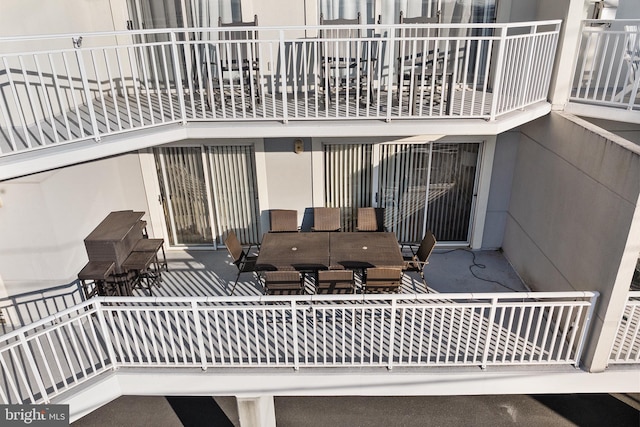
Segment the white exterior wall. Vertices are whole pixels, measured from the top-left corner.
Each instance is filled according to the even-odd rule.
[[[126,28],[126,0],[93,0],[89,1],[67,0],[2,0],[0,8],[0,36],[10,36],[52,34],[62,34],[80,32],[92,32],[122,30]]]
[[[496,142],[496,147],[493,162],[493,166],[490,185],[482,244],[482,249],[497,249],[502,247],[505,225],[508,213],[512,182],[514,173],[515,161],[517,155],[518,141],[520,137],[520,133],[517,129],[498,135]]]
[[[12,295],[53,285],[68,283],[77,278],[77,274],[87,261],[84,239],[112,210],[135,210],[148,212],[138,154],[128,154],[7,181],[0,182],[0,195],[2,202],[0,209],[0,276],[8,294]]]
[[[640,252],[638,197],[640,193],[640,147],[577,118],[561,113],[552,113],[546,117],[523,126],[515,166],[515,171],[503,246],[506,255],[525,282],[535,291],[559,291],[580,290],[597,291],[601,294],[592,323],[593,331],[591,344],[586,350],[586,361],[592,372],[604,369],[610,348],[628,291],[636,261]]]
[[[312,176],[313,172],[311,142],[310,138],[303,138],[303,151],[299,153],[294,153],[294,138],[277,138],[273,139],[266,139],[264,143],[265,156],[264,161],[265,162],[267,197],[262,197],[260,201],[262,228],[263,232],[269,230],[269,209],[293,209],[298,211],[298,225],[302,223],[306,208],[314,207],[313,192],[313,181]]]

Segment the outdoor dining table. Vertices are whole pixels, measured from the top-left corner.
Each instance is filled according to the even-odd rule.
[[[355,269],[363,269],[373,267],[386,267],[403,268],[404,262],[397,240],[394,233],[386,232],[292,232],[290,233],[268,233],[264,236],[256,264],[256,270],[286,270],[313,271],[338,268]]]
[[[330,237],[330,265],[332,268],[341,267],[361,270],[374,267],[381,267],[402,268],[404,264],[403,257],[395,234],[391,232],[343,232],[339,233],[332,233]]]
[[[264,235],[256,264],[256,270],[299,270],[303,271],[329,269],[329,242],[330,232],[308,232],[304,233],[294,232],[286,232],[284,233],[268,233]]]

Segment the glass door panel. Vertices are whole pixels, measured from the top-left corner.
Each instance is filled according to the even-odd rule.
[[[170,245],[211,245],[213,241],[208,194],[202,158],[202,150],[198,147],[174,147],[170,148],[158,148],[154,149],[159,180],[161,188],[161,199],[163,206]]]
[[[208,150],[210,167],[212,191],[217,227],[216,233],[221,245],[229,230],[233,230],[242,244],[257,244],[260,240],[259,217],[260,213],[258,200],[255,159],[253,146],[210,146]]]
[[[424,237],[424,230],[427,186],[429,178],[429,144],[400,144],[398,145],[380,145],[381,150],[379,174],[379,206],[385,208],[385,226],[387,230],[396,233],[399,241],[408,242],[418,242]]]
[[[470,224],[475,194],[477,166],[479,150],[479,144],[473,143],[437,144],[433,144],[430,176],[427,217],[427,228],[432,231],[439,241],[461,241],[468,242],[470,237]]]

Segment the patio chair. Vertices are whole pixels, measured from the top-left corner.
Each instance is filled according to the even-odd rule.
[[[230,293],[232,296],[241,273],[250,272],[255,272],[257,256],[249,255],[247,251],[244,250],[236,235],[233,231],[230,231],[225,241],[225,245],[232,259],[233,264],[237,267],[238,271],[236,278]]]
[[[384,231],[384,208],[363,207],[365,208],[358,208],[357,215],[357,231]]]
[[[340,208],[333,208],[321,207],[319,208],[314,208],[314,224],[311,231],[340,231],[341,227]]]
[[[429,289],[424,276],[424,268],[428,263],[429,258],[437,242],[436,238],[431,231],[428,230],[420,244],[416,250],[416,245],[407,243],[401,243],[401,251],[407,248],[412,252],[409,254],[403,254],[403,256],[405,263],[404,271],[410,271],[419,272],[428,293]]]
[[[270,210],[270,232],[295,232],[299,231],[298,222],[298,214],[296,210],[282,210],[279,209],[275,210]]]
[[[317,272],[316,283],[316,294],[350,294],[355,292],[355,287],[354,274],[352,270],[321,270]]]
[[[625,25],[624,28],[626,36],[626,44],[623,59],[627,66],[627,74],[626,72],[627,83],[623,89],[614,98],[615,101],[624,102],[624,98],[627,94],[631,94],[631,103],[637,94],[640,84],[640,28],[636,25]]]
[[[326,95],[321,97],[322,102],[328,96],[328,101],[332,103],[334,92],[337,98],[341,92],[354,97],[358,95],[362,98],[366,99],[367,90],[371,91],[369,100],[373,98],[369,67],[373,58],[368,59],[366,44],[362,44],[361,28],[353,28],[361,23],[361,16],[359,12],[356,19],[340,19],[326,20],[321,12],[320,17],[320,26],[330,26],[334,27],[345,26],[345,28],[321,28],[319,32],[321,41],[319,50],[320,82],[319,87]]]
[[[402,269],[398,268],[374,267],[365,269],[363,284],[363,293],[386,293],[399,292],[402,281]]]
[[[247,28],[240,30],[224,30],[219,32],[219,43],[213,52],[213,86],[214,90],[220,89],[222,96],[234,97],[239,96],[251,97],[252,93],[255,94],[256,103],[260,105],[262,96],[259,75],[260,68],[257,42],[258,36],[258,17],[254,15],[254,21],[244,21],[223,23],[220,17],[218,21],[218,27],[223,28],[238,27]],[[210,105],[208,98],[206,102]]]
[[[295,295],[302,294],[304,286],[303,277],[298,271],[268,271],[264,273],[264,283],[265,293],[269,295]]]
[[[439,57],[442,53],[438,51],[438,42],[435,38],[439,35],[439,30],[428,25],[440,23],[440,12],[430,17],[422,16],[406,18],[401,10],[399,18],[399,24],[427,24],[399,29],[399,39],[396,62],[397,96],[399,102],[405,93],[409,98],[408,102],[410,113],[415,109],[415,104],[426,96],[430,100],[432,85],[435,94],[441,94],[443,82],[443,64]]]

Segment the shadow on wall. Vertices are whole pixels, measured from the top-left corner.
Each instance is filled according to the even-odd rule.
[[[14,295],[0,299],[0,333],[5,334],[13,330],[27,325],[64,310],[84,301],[84,297],[79,280],[74,280],[73,282],[66,284],[38,290],[21,294]]]

